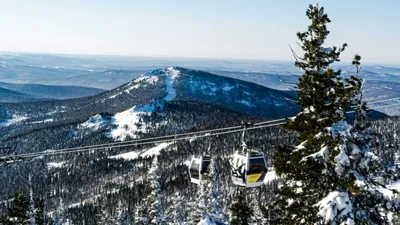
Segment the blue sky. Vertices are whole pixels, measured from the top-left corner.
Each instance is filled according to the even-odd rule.
[[[272,60],[293,60],[288,45],[296,46],[296,31],[305,31],[308,21],[304,13],[309,4],[316,1],[294,0],[206,0],[198,1],[176,0],[60,0],[0,0],[0,25],[1,29],[0,44],[0,51],[117,55],[212,58],[259,59]],[[400,63],[400,24],[400,1],[396,0],[321,0],[319,5],[324,6],[332,21],[329,27],[331,34],[326,45],[339,45],[344,42],[350,44],[342,60],[350,60],[354,53],[360,53],[365,62]]]

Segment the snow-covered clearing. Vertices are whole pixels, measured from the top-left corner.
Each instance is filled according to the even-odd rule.
[[[63,167],[63,165],[67,162],[63,161],[60,161],[62,162],[51,162],[47,163],[47,165],[48,169],[55,168],[59,168]]]
[[[149,114],[154,110],[153,106],[146,105],[141,107],[139,106],[135,106],[125,111],[115,114],[112,119],[112,123],[118,127],[110,131],[110,136],[115,139],[123,141],[128,137],[135,138],[137,137],[136,133],[139,132],[146,133],[147,126],[141,123],[141,115]]]
[[[167,96],[163,100],[170,101],[176,98],[176,91],[173,87],[174,80],[179,76],[180,71],[176,69],[173,67],[169,67],[166,71],[166,88]]]
[[[159,81],[159,77],[156,75],[160,75],[160,74],[153,71],[146,73],[141,75],[141,76],[134,80],[135,83],[144,82],[149,83],[147,84],[151,84],[153,85]]]
[[[138,133],[144,133],[148,130],[146,124],[142,123],[141,118],[144,115],[149,114],[154,111],[156,105],[144,105],[142,106],[135,106],[129,109],[119,113],[117,113],[113,116],[107,117],[102,116],[98,114],[90,118],[85,122],[79,125],[78,124],[78,129],[89,129],[92,131],[96,131],[100,129],[104,128],[110,125],[115,125],[115,128],[111,128],[108,136],[116,140],[124,141],[127,137],[136,138]]]
[[[28,119],[28,117],[19,115],[13,115],[13,118],[2,122],[0,122],[0,126],[7,126],[21,122],[27,119]]]
[[[102,128],[108,124],[108,121],[100,115],[98,114],[94,116],[89,118],[90,119],[80,125],[79,127],[82,128],[91,129],[92,131],[96,131]]]
[[[162,143],[156,146],[149,149],[145,150],[141,152],[137,151],[133,151],[117,155],[109,157],[111,158],[122,159],[126,160],[130,160],[137,159],[139,156],[144,158],[149,157],[156,156],[154,155],[159,155],[161,151],[171,145],[174,142],[165,142],[167,143]]]
[[[53,119],[51,118],[49,119],[42,120],[40,121],[35,121],[29,123],[33,124],[44,123],[53,122]]]

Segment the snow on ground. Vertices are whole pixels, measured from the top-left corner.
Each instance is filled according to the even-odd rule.
[[[108,124],[108,123],[109,122],[100,115],[98,114],[94,116],[89,118],[89,120],[83,123],[78,127],[82,128],[91,129],[91,130],[96,131],[105,126]]]
[[[143,74],[139,77],[127,84],[128,88],[124,91],[119,92],[109,97],[110,99],[118,96],[122,94],[125,92],[129,94],[131,90],[140,88],[141,87],[145,87],[149,84],[151,85],[155,85],[160,79],[160,75],[165,75],[166,77],[166,88],[167,96],[163,100],[170,101],[176,98],[176,92],[174,88],[173,87],[174,80],[179,76],[180,72],[180,71],[173,67],[168,67],[170,68],[159,70],[154,70]]]
[[[226,83],[222,89],[223,90],[226,92],[231,90],[236,87],[233,86],[230,86],[227,84]]]
[[[276,180],[279,178],[274,169],[273,168],[269,168],[269,169],[265,176],[264,180],[264,184],[266,184]]]
[[[167,75],[166,78],[166,89],[167,95],[164,99],[167,101],[170,101],[176,98],[176,91],[173,87],[174,80],[179,76],[180,71],[172,67],[167,68],[167,69],[165,74]]]
[[[202,220],[196,225],[218,225],[213,221],[212,221],[208,218]]]
[[[379,190],[382,194],[391,199],[399,196],[397,195],[399,194],[394,193],[390,190],[392,189],[397,191],[400,192],[400,181],[396,181],[390,184],[386,185],[387,189],[383,189],[383,188]]]
[[[44,119],[46,120],[37,121],[29,122],[33,124],[44,123],[53,122],[53,119]]]
[[[118,126],[110,132],[110,136],[114,139],[124,141],[127,137],[136,138],[136,132],[141,132],[145,133],[147,128],[146,124],[141,124],[141,115],[147,114],[151,112],[152,106],[143,106],[141,107],[135,106],[127,110],[116,114],[115,114],[112,120],[112,124]]]
[[[106,127],[111,124],[117,127],[111,129],[108,135],[112,138],[116,140],[124,141],[127,137],[136,138],[138,132],[144,133],[147,131],[147,127],[141,120],[142,115],[148,114],[154,111],[155,107],[154,105],[144,105],[142,106],[135,106],[123,112],[117,113],[109,118],[106,118],[98,114],[90,118],[85,122],[79,125],[78,124],[78,129],[89,129],[95,131]]]
[[[60,161],[62,162],[51,162],[47,163],[48,170],[49,169],[54,168],[60,168],[64,165],[62,164],[65,164],[65,161]]]
[[[153,85],[159,81],[159,77],[156,75],[159,75],[159,73],[153,73],[153,71],[151,72],[149,72],[141,75],[141,76],[134,80],[135,83],[144,82],[149,83],[147,84],[151,84]]]
[[[128,160],[132,160],[138,158],[139,156],[144,158],[149,157],[156,156],[154,155],[159,155],[161,151],[171,145],[174,142],[165,142],[167,143],[162,143],[156,146],[146,150],[142,151],[143,152],[133,151],[129,152],[113,156],[109,157],[111,158]]]
[[[113,156],[112,156],[108,158],[117,159],[132,160],[138,158],[140,156],[140,152],[136,151],[132,151],[130,152],[129,152]]]
[[[238,101],[240,100],[235,100],[235,102],[246,105],[250,107],[254,107],[254,105],[250,102],[243,99],[242,100]]]
[[[13,115],[13,118],[5,121],[4,122],[0,122],[0,126],[7,126],[21,122],[29,118],[25,116],[15,115]]]
[[[165,149],[166,148],[172,144],[174,142],[170,142],[168,143],[162,143],[154,147],[147,150],[141,154],[139,155],[142,157],[149,157],[157,155],[159,155],[161,150]]]

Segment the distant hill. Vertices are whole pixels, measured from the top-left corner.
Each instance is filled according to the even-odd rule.
[[[96,88],[92,88],[77,86],[58,86],[35,84],[14,84],[10,83],[0,82],[0,87],[8,90],[16,96],[16,97],[7,101],[4,96],[0,96],[0,101],[7,102],[23,102],[35,100],[52,99],[65,99],[76,98],[95,95],[105,91],[101,89]]]
[[[0,87],[0,102],[19,102],[34,101],[38,99],[23,93],[15,91],[10,90]]]

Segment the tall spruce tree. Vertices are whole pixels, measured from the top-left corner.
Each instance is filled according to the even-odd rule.
[[[253,213],[252,209],[250,208],[246,199],[245,192],[246,191],[240,191],[236,198],[235,202],[232,204],[230,208],[231,212],[230,225],[248,225],[250,222],[251,217]]]
[[[159,173],[160,173],[158,158],[157,156],[154,156],[151,169],[150,168],[148,180],[149,178],[151,192],[150,193],[147,197],[145,203],[146,205],[147,203],[147,215],[146,215],[148,223],[146,224],[152,224],[157,225],[166,224],[163,212],[162,200],[162,196],[160,183],[161,177]]]
[[[29,216],[29,201],[19,192],[14,193],[14,198],[12,202],[10,207],[8,208],[6,213],[0,218],[0,224],[5,225],[26,225],[30,223]]]
[[[304,109],[293,119],[288,120],[284,126],[288,131],[298,133],[300,144],[294,148],[288,147],[283,147],[278,150],[274,158],[274,166],[278,175],[286,180],[280,188],[272,210],[275,214],[272,224],[388,224],[387,212],[397,210],[397,204],[391,201],[380,193],[378,189],[385,187],[380,185],[376,181],[382,174],[380,160],[369,149],[370,134],[367,133],[367,123],[365,123],[365,104],[355,100],[356,96],[360,94],[362,82],[357,75],[343,80],[341,71],[328,67],[333,63],[339,61],[339,57],[347,45],[343,44],[341,48],[334,47],[330,48],[323,46],[329,33],[326,25],[331,21],[324,12],[324,8],[317,5],[310,5],[306,13],[311,22],[306,32],[297,33],[304,54],[301,58],[296,55],[295,65],[304,72],[298,83],[298,104]],[[356,105],[361,106],[357,108],[358,117],[354,127],[346,122],[346,112]],[[356,56],[353,64],[358,66],[360,57]]]
[[[223,224],[227,218],[227,217],[223,211],[223,207],[219,192],[218,181],[217,165],[216,161],[217,161],[216,157],[212,157],[208,170],[209,170],[209,179],[206,190],[207,192],[207,203],[206,207],[207,211],[207,216],[209,220],[217,224]]]

